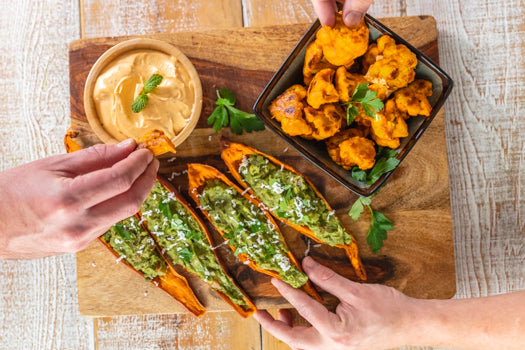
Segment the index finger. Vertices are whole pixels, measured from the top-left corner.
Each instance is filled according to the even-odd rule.
[[[109,168],[98,170],[78,176],[68,182],[68,186],[65,195],[69,203],[80,203],[84,208],[88,208],[128,191],[135,182],[146,170],[154,158],[149,150],[137,150],[132,153],[126,158],[116,163]]]
[[[335,14],[337,11],[336,3],[335,0],[312,0],[312,4],[317,15],[322,25],[327,25],[333,27],[335,24]]]
[[[302,262],[302,265],[305,272],[312,281],[312,282],[341,300],[348,299],[349,291],[351,294],[354,287],[360,284],[349,280],[338,274],[332,270],[318,263],[312,257],[305,257]]]
[[[283,297],[289,301],[292,306],[298,311],[298,313],[318,330],[322,333],[331,333],[334,325],[341,321],[338,315],[335,314],[328,311],[325,306],[313,299],[301,290],[293,288],[286,283],[276,278],[272,278],[272,284],[276,287]]]
[[[59,163],[58,169],[72,176],[88,173],[100,169],[106,168],[127,157],[136,149],[136,141],[133,139],[128,139],[118,144],[98,144],[63,156]]]

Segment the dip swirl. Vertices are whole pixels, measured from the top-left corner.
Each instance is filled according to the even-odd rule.
[[[140,139],[146,132],[155,129],[162,130],[171,140],[180,133],[188,123],[196,104],[195,97],[195,85],[185,67],[176,57],[154,50],[135,50],[120,56],[108,64],[97,78],[93,91],[93,98],[98,116],[102,125],[112,137],[120,141],[130,138]],[[138,113],[134,113],[131,108],[133,101],[142,91],[145,81],[154,74],[160,74],[163,78],[161,83],[152,91],[148,93],[148,102],[145,108]]]

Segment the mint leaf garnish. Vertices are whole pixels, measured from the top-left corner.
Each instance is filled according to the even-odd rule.
[[[153,74],[144,84],[142,91],[135,99],[132,104],[131,108],[134,113],[138,113],[144,109],[149,100],[147,94],[157,87],[161,82],[163,78],[160,74]]]
[[[158,74],[154,74],[144,83],[143,92],[143,93],[147,93],[146,94],[150,92],[160,84],[164,77]]]

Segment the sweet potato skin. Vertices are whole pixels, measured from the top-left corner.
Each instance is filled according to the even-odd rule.
[[[221,156],[234,178],[240,183],[243,188],[247,189],[249,194],[256,195],[250,188],[248,184],[244,182],[238,170],[243,158],[248,155],[260,155],[265,157],[274,164],[296,174],[304,177],[307,183],[311,186],[318,197],[321,198],[327,207],[332,210],[329,204],[309,179],[290,166],[285,164],[273,157],[248,146],[238,143],[231,142],[226,140],[222,140],[221,145],[222,149]],[[336,247],[344,249],[360,279],[366,281],[366,271],[362,263],[358,253],[358,248],[354,238],[349,245],[335,245]],[[272,213],[275,218],[295,229],[306,236],[319,243],[325,243],[318,239],[308,227],[294,224],[284,219],[277,217]]]
[[[261,203],[255,199],[232,182],[223,174],[215,168],[207,165],[193,163],[188,165],[188,171],[190,195],[198,206],[201,206],[199,196],[204,186],[208,180],[216,179],[221,181],[232,188],[257,207],[261,208]],[[243,253],[237,256],[241,262],[245,263],[254,270],[276,278],[280,278],[278,274],[272,271],[259,268],[255,263],[248,258],[247,254]],[[308,279],[306,284],[301,288],[307,293],[321,302],[321,297]],[[288,251],[288,257],[293,264],[303,273],[301,265],[289,249],[283,238],[282,243]],[[273,218],[266,210],[262,209],[267,219],[276,227],[278,227]],[[212,222],[209,212],[204,209],[200,209],[210,222]],[[221,230],[217,229],[221,236],[225,234]],[[235,248],[230,246],[234,252]]]
[[[235,303],[224,293],[218,290],[213,289],[220,297],[244,318],[247,318],[257,311],[257,309],[252,300],[229,274],[227,269],[220,257],[213,249],[212,251],[223,270],[225,274],[229,277],[244,296],[243,300],[247,305],[246,309]],[[172,193],[177,200],[193,217],[198,223],[201,229],[205,234],[207,241],[211,245],[213,241],[209,232],[200,216],[198,216],[194,209],[189,204],[186,200],[174,187],[167,179],[159,175],[156,180],[168,191]],[[169,260],[165,258],[168,263],[169,265]],[[156,239],[155,235],[152,236]]]

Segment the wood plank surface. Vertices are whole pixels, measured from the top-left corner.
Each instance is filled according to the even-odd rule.
[[[68,77],[68,46],[71,41],[79,38],[79,8],[76,2],[57,0],[36,2],[27,0],[4,2],[0,14],[1,27],[0,32],[0,87],[3,92],[0,96],[0,138],[0,172],[5,170],[47,156],[64,152],[60,139],[66,125],[70,124]],[[79,315],[76,294],[76,276],[75,257],[72,253],[48,258],[24,261],[10,260],[0,260],[0,349],[90,349],[93,337],[92,321]]]
[[[377,18],[390,16],[431,15],[437,20],[441,66],[453,76],[456,86],[444,107],[449,169],[458,297],[472,297],[498,294],[525,288],[524,209],[525,168],[523,164],[525,129],[523,113],[525,77],[523,36],[525,4],[520,0],[499,1],[493,0],[447,0],[439,1],[415,0],[375,1],[369,13]],[[0,64],[0,87],[5,93],[1,95],[0,171],[46,156],[62,152],[61,136],[69,125],[67,52],[69,41],[80,38],[80,27],[88,37],[130,35],[195,28],[212,28],[201,15],[196,20],[182,16],[170,20],[167,16],[142,20],[136,0],[80,0],[81,18],[78,1],[62,0],[5,2],[0,15],[3,24],[0,30],[2,57]],[[250,349],[214,332],[219,329],[235,338],[242,337],[246,343],[255,336],[246,322],[235,323],[234,313],[225,314],[218,320],[209,315],[206,322],[185,323],[184,333],[177,329],[184,317],[168,315],[116,317],[96,320],[96,325],[79,315],[77,309],[75,260],[73,254],[32,261],[0,261],[0,349],[154,349]],[[302,9],[311,6],[309,0],[281,0],[282,6],[259,7],[252,5],[251,18],[256,18],[266,25],[303,22]],[[174,6],[182,13],[197,1],[174,2],[146,1],[148,5],[157,6],[159,13],[168,13]],[[118,11],[94,16],[86,23],[90,9],[102,8],[109,3],[118,4]],[[263,332],[262,343],[265,349],[290,349]],[[209,0],[205,4],[213,8],[217,19],[228,18],[228,10]],[[252,25],[245,9],[231,26]],[[244,10],[251,0],[238,1]],[[203,337],[192,344],[192,333]],[[430,349],[426,347],[407,347],[403,349]],[[23,80],[25,84],[12,84]]]
[[[214,106],[217,87],[226,86],[237,96],[239,109],[249,110],[273,73],[306,29],[304,25],[210,31],[155,35],[154,37],[174,44],[189,56],[198,71],[203,87],[203,113],[195,131],[178,149],[175,162],[161,162],[161,170],[183,194],[187,194],[186,163],[193,162],[214,165],[223,172],[227,170],[220,158],[219,137],[225,135],[232,140],[248,144],[277,157],[308,175],[329,200],[344,224],[357,239],[368,275],[368,283],[382,283],[393,286],[409,295],[422,298],[451,298],[455,292],[455,281],[445,141],[442,113],[382,191],[374,199],[374,208],[379,208],[395,221],[396,228],[380,255],[372,254],[366,246],[366,229],[364,219],[354,224],[346,213],[357,196],[334,181],[290,148],[277,136],[269,130],[255,134],[233,135],[223,130],[218,135],[205,123]],[[96,241],[86,250],[77,254],[77,263],[80,312],[88,316],[103,316],[154,313],[174,313],[185,311],[180,305],[135,274],[120,271],[128,269],[118,265]],[[80,40],[72,44],[70,54],[70,89],[73,123],[86,120],[81,105],[85,77],[94,61],[113,44],[126,38]],[[228,249],[218,249],[232,274],[260,308],[289,307],[270,284],[267,276],[254,272],[232,256]],[[307,251],[319,261],[334,268],[344,276],[357,280],[355,273],[342,250],[314,244],[304,239],[295,230],[282,226],[281,228],[294,255],[301,260]],[[435,22],[431,17],[389,18],[395,31],[408,40],[414,42],[432,58],[437,59]],[[193,289],[209,311],[231,309],[204,284],[190,277]],[[199,53],[211,51],[220,37],[221,46],[229,55],[218,62],[210,57],[203,61]],[[417,223],[430,216],[437,226],[418,227]],[[80,131],[80,140],[87,136],[91,142],[93,133],[87,128]],[[244,56],[255,57],[240,67],[235,63]],[[185,50],[188,39],[199,44],[196,48]],[[326,295],[328,305],[335,306],[336,300]],[[223,240],[215,234],[215,245]],[[264,57],[265,63],[259,62],[258,57]],[[272,56],[264,54],[268,51],[273,52]]]
[[[235,0],[189,1],[179,0],[175,1],[163,0],[124,1],[116,0],[101,1],[85,0],[80,0],[82,13],[81,30],[83,38],[161,33],[167,33],[181,31],[239,27],[243,27],[241,1]]]

